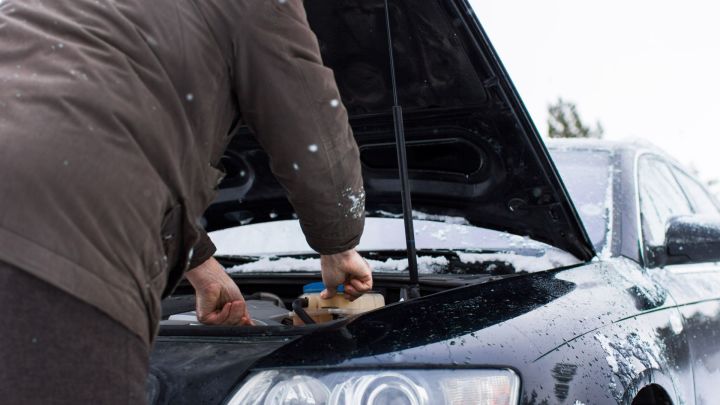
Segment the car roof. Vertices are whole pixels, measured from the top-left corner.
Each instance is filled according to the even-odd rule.
[[[657,155],[679,167],[688,172],[686,166],[659,147],[648,141],[643,139],[607,140],[601,139],[579,138],[568,138],[558,139],[545,139],[546,146],[551,150],[585,150],[589,149],[628,153],[636,156],[641,154],[648,153]]]

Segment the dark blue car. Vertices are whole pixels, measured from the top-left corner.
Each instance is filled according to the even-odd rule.
[[[247,128],[238,127],[224,160],[227,173],[216,202],[205,214],[206,226],[218,248],[217,256],[242,288],[257,327],[214,327],[199,325],[192,316],[194,296],[189,284],[182,284],[163,304],[163,318],[152,356],[147,396],[152,404],[713,404],[720,398],[720,214],[716,199],[684,168],[650,145],[593,141],[566,141],[544,145],[467,0],[390,1],[362,0],[306,0],[307,17],[318,36],[325,63],[334,70],[360,148],[367,196],[367,225],[359,250],[374,267],[375,288],[387,305],[358,316],[335,315],[329,322],[305,325],[293,322],[292,304],[303,292],[303,285],[320,280],[319,259],[305,243],[284,191],[271,174],[267,158]],[[399,101],[402,106],[419,275],[419,298],[413,298],[404,230],[396,147],[387,29],[391,30]]]

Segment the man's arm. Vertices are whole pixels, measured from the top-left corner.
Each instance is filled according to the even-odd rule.
[[[199,228],[200,238],[193,248],[194,252],[189,265],[190,270],[185,273],[186,278],[196,291],[196,311],[198,320],[203,323],[213,325],[222,325],[233,326],[246,324],[251,325],[252,321],[243,297],[237,285],[226,273],[222,265],[213,258],[216,248],[204,230]]]
[[[204,324],[233,326],[242,325],[252,325],[252,321],[243,297],[237,285],[228,275],[220,263],[211,257],[199,265],[186,272],[186,277],[196,291],[196,308],[198,320]]]
[[[238,22],[239,31],[235,41],[235,86],[242,117],[254,132],[258,141],[270,157],[272,172],[288,192],[288,197],[296,211],[308,244],[322,255],[323,279],[330,290],[324,295],[332,295],[336,286],[343,283],[350,295],[357,296],[372,289],[370,266],[353,250],[360,240],[364,224],[364,193],[358,149],[331,70],[323,65],[316,36],[309,27],[301,0],[288,0],[284,2],[272,1],[247,2],[253,4],[243,20]]]

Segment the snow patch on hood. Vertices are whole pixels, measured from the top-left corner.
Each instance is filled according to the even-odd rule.
[[[524,271],[527,272],[534,272],[578,264],[579,260],[570,254],[559,250],[558,251],[546,250],[541,256],[522,255],[511,252],[503,253],[472,253],[456,252],[461,262],[466,263],[480,263],[493,261],[506,263],[512,266],[518,272]]]
[[[414,210],[412,212],[412,218],[415,220],[423,220],[441,222],[448,224],[463,225],[470,225],[469,221],[463,217],[430,214]],[[387,211],[379,210],[371,212],[376,216],[390,218],[403,218],[403,215],[389,212]]]
[[[314,258],[305,259],[285,257],[281,258],[273,257],[264,257],[255,262],[238,265],[227,269],[228,273],[276,272],[319,272],[321,269],[320,258]],[[419,272],[427,274],[437,273],[448,266],[449,262],[446,257],[419,256],[417,259]],[[374,260],[367,260],[373,271],[380,272],[402,272],[408,269],[408,259],[388,259],[384,261]]]
[[[547,253],[541,256],[524,256],[513,253],[495,253],[491,254],[455,252],[462,263],[504,262],[510,265],[518,272],[536,272],[578,263],[577,259],[572,255],[560,251]],[[319,258],[301,258],[265,256],[254,262],[237,265],[226,270],[230,273],[241,272],[319,272],[321,268]],[[419,272],[423,274],[431,274],[440,273],[448,268],[450,262],[445,256],[418,256],[417,260]],[[408,259],[390,259],[384,261],[368,259],[368,263],[375,272],[387,272],[392,273],[408,271]]]
[[[462,224],[458,224],[465,218],[449,217],[436,218],[444,221],[414,219],[416,245],[419,250],[498,251],[532,250],[536,251],[555,252],[570,255],[557,248],[525,237]],[[217,248],[216,256],[284,256],[315,253],[307,243],[297,220],[283,220],[266,222],[234,227],[209,233],[210,238]],[[399,218],[382,218],[368,217],[365,221],[365,229],[357,251],[386,251],[391,250],[404,251],[406,247],[403,219]]]

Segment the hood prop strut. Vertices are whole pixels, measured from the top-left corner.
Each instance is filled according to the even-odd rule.
[[[384,0],[389,57],[391,82],[392,82],[393,99],[394,103],[392,108],[400,179],[401,183],[401,194],[406,242],[409,274],[410,282],[408,294],[408,299],[420,298],[419,277],[417,263],[417,253],[415,244],[412,211],[411,195],[408,177],[408,170],[405,139],[403,121],[402,108],[399,103],[393,49],[393,43],[391,33],[390,13],[388,4],[388,0]]]

